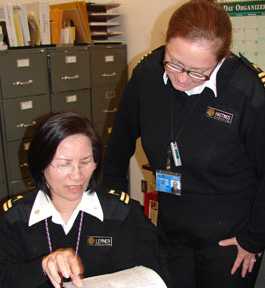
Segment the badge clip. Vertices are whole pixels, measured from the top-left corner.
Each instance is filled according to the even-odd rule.
[[[170,145],[171,151],[175,166],[178,167],[182,165],[182,164],[179,151],[178,146],[176,142],[171,142]]]

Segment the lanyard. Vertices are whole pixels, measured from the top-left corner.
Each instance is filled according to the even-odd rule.
[[[184,106],[184,111],[181,112],[186,114],[184,116],[180,121],[181,121],[181,124],[178,130],[179,131],[175,131],[175,121],[176,123],[175,117],[176,113],[175,108],[175,103],[173,96],[176,97],[176,95],[172,95],[172,96],[170,99],[170,140],[171,142],[175,141],[179,138],[183,131],[185,127],[185,125],[190,118],[191,115],[194,111],[201,97],[199,96],[195,96],[197,97],[194,101],[191,106],[185,107]],[[190,96],[182,96],[185,97],[192,97]]]
[[[167,155],[166,166],[166,170],[171,170],[172,164],[172,159],[174,158],[173,153],[178,153],[179,155],[179,149],[176,142],[179,138],[185,127],[185,125],[190,118],[191,115],[194,111],[199,101],[200,97],[199,95],[192,104],[191,106],[185,107],[184,108],[182,112],[184,116],[183,118],[182,116],[181,124],[178,130],[179,131],[175,131],[175,121],[176,123],[175,117],[176,113],[175,108],[175,99],[176,95],[171,95],[170,102],[170,142],[168,146]],[[171,152],[175,149],[172,147],[176,147],[175,152]],[[178,165],[181,165],[181,161],[180,164]]]
[[[83,220],[83,216],[84,212],[82,210],[81,212],[80,220],[79,224],[77,240],[76,245],[75,252],[76,256],[78,253],[80,241],[82,226]],[[45,222],[45,224],[46,234],[48,242],[49,248],[50,253],[52,253],[52,245],[49,229],[48,225],[48,221],[46,217]]]

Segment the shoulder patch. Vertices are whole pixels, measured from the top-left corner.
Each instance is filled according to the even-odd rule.
[[[19,200],[23,198],[23,195],[18,195],[14,196],[3,203],[2,207],[5,212],[7,211],[11,208],[12,208],[14,203]]]
[[[151,54],[153,54],[151,53],[155,50],[151,50],[149,51],[141,57],[137,64],[139,64],[144,61],[145,58]]]
[[[125,204],[128,204],[130,200],[130,197],[128,193],[122,191],[116,190],[109,190],[108,193],[109,194],[116,196],[118,199],[119,197],[119,200]]]
[[[240,53],[239,54],[240,58],[243,63],[244,63],[249,67],[256,72],[264,87],[265,87],[265,72],[257,65],[251,62],[245,57]]]

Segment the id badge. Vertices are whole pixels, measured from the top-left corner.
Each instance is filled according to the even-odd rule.
[[[168,171],[164,170],[157,170],[156,173],[156,191],[160,192],[171,193],[169,194],[180,196],[181,194],[181,174]]]
[[[178,167],[182,165],[179,149],[177,143],[178,142],[171,142],[170,145],[171,151],[175,166]]]

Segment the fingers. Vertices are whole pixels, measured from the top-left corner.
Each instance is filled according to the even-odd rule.
[[[241,277],[244,278],[248,272],[251,272],[254,266],[256,260],[250,256],[249,257],[245,257],[243,261],[241,273]]]
[[[227,239],[226,239],[219,242],[219,245],[224,247],[227,246],[235,245],[237,248],[237,256],[235,261],[231,270],[231,274],[233,275],[237,270],[241,268],[241,276],[242,278],[246,277],[247,273],[251,273],[254,267],[256,260],[256,256],[254,253],[251,253],[241,247],[235,237]],[[260,253],[256,255],[258,256],[259,256]]]
[[[222,246],[226,246],[237,245],[237,242],[234,236],[233,238],[231,238],[219,241],[219,245]]]
[[[233,275],[240,267],[242,264],[241,272],[241,276],[242,278],[246,277],[247,273],[251,273],[252,272],[256,261],[255,256],[256,255],[251,254],[244,257],[245,256],[240,256],[238,255],[231,270],[231,274]]]
[[[78,287],[82,287],[81,274],[82,276],[83,270],[83,266],[79,257],[77,257],[69,259],[69,266],[71,270],[71,272],[70,276],[74,284]]]
[[[59,273],[60,274],[65,278],[69,278],[71,273],[69,265],[69,258],[72,256],[73,258],[73,255],[68,255],[63,253],[58,253],[55,258],[55,259]]]
[[[241,265],[241,277],[244,278],[246,277],[247,273],[251,273],[254,267],[256,261],[255,254],[247,252],[248,251],[239,248],[238,251],[238,253],[235,261],[231,270],[231,274],[233,275],[240,267]]]
[[[80,276],[75,276],[77,275],[74,276],[71,278],[74,285],[80,288],[83,287],[82,282]]]
[[[80,276],[83,272],[83,267],[81,261],[79,257],[75,255],[75,252],[71,249],[59,249],[50,254],[43,259],[42,264],[43,270],[47,275],[55,288],[60,288],[62,277],[67,278],[71,278],[74,283],[77,287],[82,287],[81,279]]]
[[[43,259],[43,270],[49,278],[51,282],[55,288],[60,288],[61,278],[58,272],[57,265],[56,266],[56,261],[52,260],[50,256],[49,258],[48,256]]]
[[[249,262],[249,267],[248,271],[250,274],[253,270],[256,260],[255,258],[251,258]]]
[[[231,274],[233,275],[238,269],[241,265],[243,260],[243,257],[240,256],[240,254],[238,254],[231,270]]]

